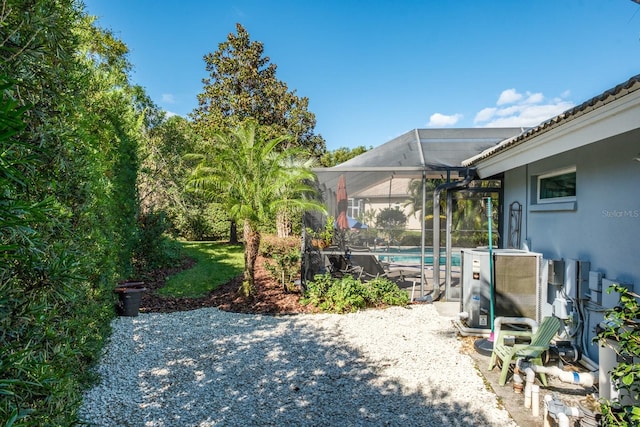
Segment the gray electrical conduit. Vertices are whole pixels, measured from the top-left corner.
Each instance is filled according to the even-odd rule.
[[[439,185],[434,191],[433,198],[433,284],[433,291],[431,295],[432,301],[435,301],[440,295],[440,210],[440,194],[445,191],[457,190],[468,187],[469,183],[475,178],[476,172],[476,168],[468,168],[464,179],[460,181],[451,182]],[[447,257],[451,257],[451,248],[447,246]]]

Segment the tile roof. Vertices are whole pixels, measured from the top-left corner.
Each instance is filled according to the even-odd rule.
[[[590,112],[640,89],[640,73],[625,82],[618,85],[593,98],[554,117],[534,127],[530,128],[515,136],[507,139],[475,156],[467,159],[461,163],[465,166],[471,166],[483,160],[528,141],[541,134]]]

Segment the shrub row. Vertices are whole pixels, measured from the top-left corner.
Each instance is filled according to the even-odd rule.
[[[333,278],[329,273],[322,275],[316,275],[313,281],[308,283],[304,296],[300,301],[304,304],[310,304],[324,311],[339,313],[352,312],[369,307],[376,307],[392,305],[404,306],[408,304],[409,300],[408,294],[400,289],[395,283],[384,277],[380,277],[367,281],[362,281],[349,275],[339,278]]]
[[[99,356],[115,312],[113,289],[117,281],[133,275],[135,264],[151,266],[165,255],[150,251],[163,225],[160,217],[140,217],[137,183],[139,168],[138,150],[148,125],[146,120],[152,108],[141,89],[128,85],[127,47],[108,32],[97,28],[75,0],[39,1],[5,0],[0,17],[0,197],[0,426],[51,426],[74,425],[83,390],[94,380],[90,369]]]

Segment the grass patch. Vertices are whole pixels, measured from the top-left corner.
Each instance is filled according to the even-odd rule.
[[[244,265],[243,246],[219,242],[181,242],[186,255],[193,258],[197,261],[196,265],[192,268],[169,277],[164,287],[160,288],[158,293],[165,296],[194,298],[206,296],[211,291],[242,273]]]

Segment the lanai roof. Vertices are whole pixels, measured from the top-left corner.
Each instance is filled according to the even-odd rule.
[[[446,177],[450,173],[452,181],[458,179],[457,171],[463,170],[462,161],[522,132],[522,128],[450,128],[446,129],[415,129],[405,133],[377,147],[335,167],[314,169],[318,177],[322,191],[334,194],[340,174],[345,174],[348,193],[357,193],[394,177],[421,178],[423,173],[432,178]],[[333,194],[325,194],[325,201],[331,203]]]

